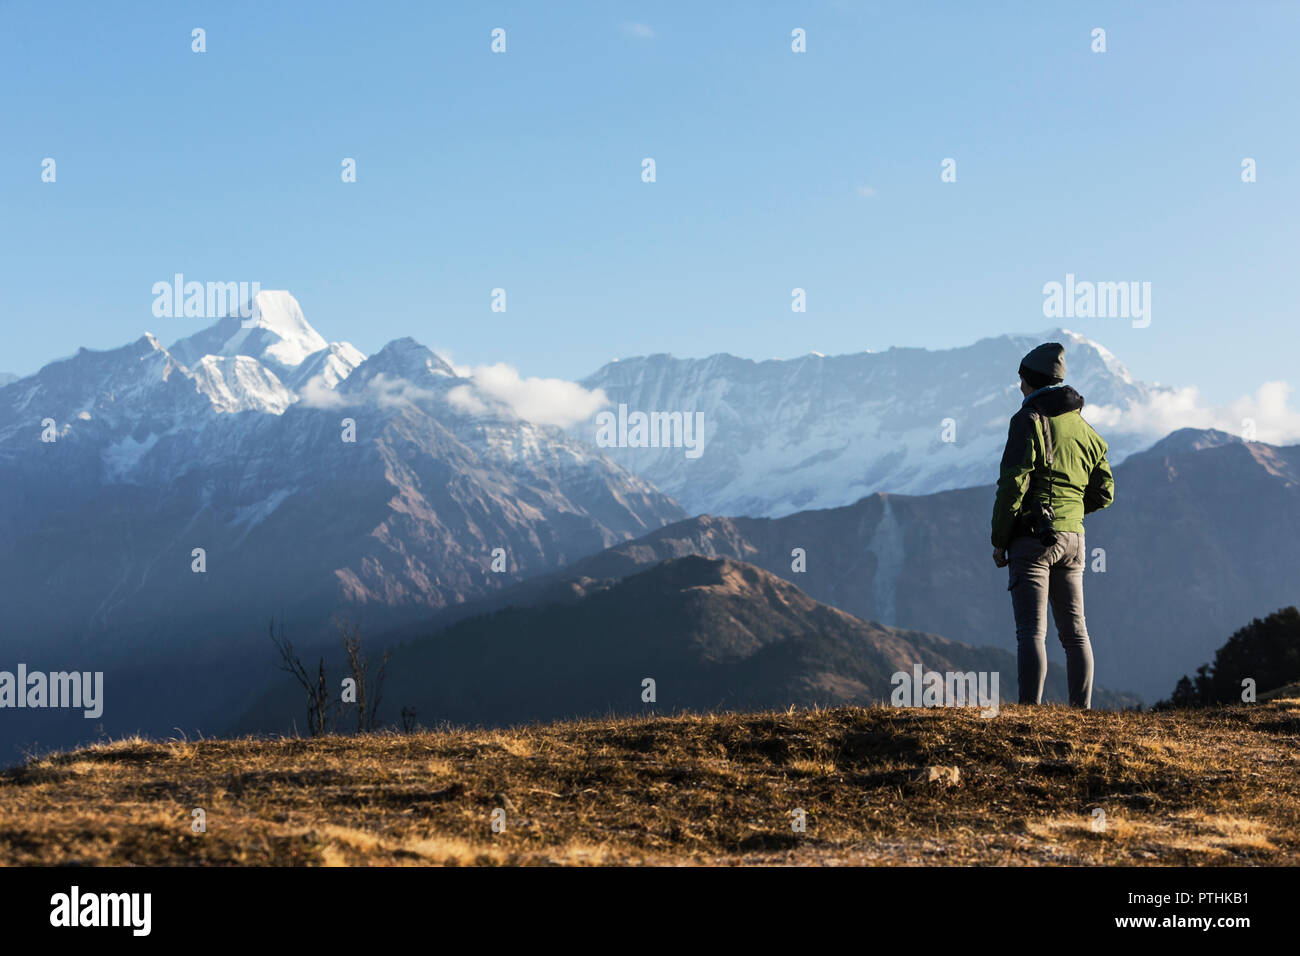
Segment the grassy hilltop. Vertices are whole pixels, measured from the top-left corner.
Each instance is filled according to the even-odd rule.
[[[1300,699],[1199,711],[1147,713],[1008,707],[990,721],[971,710],[838,709],[576,721],[519,728],[272,740],[120,741],[38,759],[0,774],[0,863],[13,864],[416,864],[1298,864],[1300,856]],[[192,809],[204,808],[207,832],[191,833]],[[506,831],[493,834],[490,817],[497,807],[505,809]],[[806,811],[806,833],[792,832],[791,810]],[[1105,830],[1093,830],[1097,807],[1105,811]]]

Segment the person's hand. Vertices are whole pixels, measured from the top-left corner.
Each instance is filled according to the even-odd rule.
[[[1009,562],[1005,548],[998,548],[993,550],[993,560],[996,567],[1003,568],[1007,566]]]

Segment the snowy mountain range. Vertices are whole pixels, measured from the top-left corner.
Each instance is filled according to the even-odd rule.
[[[1070,382],[1086,397],[1085,417],[1100,407],[1122,426],[1124,410],[1149,400],[1160,389],[1135,380],[1110,351],[1078,334],[1058,329],[1036,336],[1006,335],[943,351],[903,348],[830,357],[813,354],[797,359],[758,362],[721,353],[704,359],[680,359],[662,354],[610,362],[581,383],[587,388],[602,390],[612,404],[647,413],[703,413],[705,447],[698,457],[688,457],[680,447],[602,447],[611,459],[647,479],[693,513],[779,517],[800,510],[843,506],[875,492],[924,494],[994,481],[1010,418],[1020,403],[1017,369],[1022,356],[1042,341],[1058,341],[1066,346]],[[1152,442],[1151,436],[1110,428],[1104,430],[1114,464]],[[571,429],[572,436],[591,442],[599,436],[594,418]]]
[[[639,495],[649,496],[674,515],[679,513],[643,481],[627,475],[558,430],[521,420],[509,406],[488,395],[476,395],[472,414],[465,411],[464,391],[477,389],[474,379],[460,376],[449,364],[411,339],[396,340],[369,359],[348,342],[327,343],[306,321],[296,300],[286,292],[260,292],[252,308],[256,321],[229,317],[166,348],[149,332],[127,346],[101,353],[84,349],[0,390],[0,462],[23,473],[42,470],[33,449],[54,444],[81,467],[74,480],[83,486],[162,485],[210,467],[242,467],[241,486],[247,486],[263,452],[299,450],[301,435],[281,445],[286,429],[328,418],[335,433],[329,447],[348,444],[339,422],[351,415],[362,446],[402,416],[417,411],[437,421],[480,464],[524,474],[532,469],[553,479],[610,479],[633,511]],[[302,465],[291,461],[277,470],[278,493]],[[36,516],[9,515],[22,528]],[[632,518],[633,530],[643,530],[643,522]],[[282,422],[291,407],[297,414]]]
[[[225,614],[233,585],[243,596],[318,619],[342,604],[396,612],[445,607],[567,563],[696,512],[762,517],[849,504],[878,489],[919,494],[989,481],[1015,404],[1014,368],[1038,337],[1005,336],[938,353],[915,349],[758,363],[724,354],[694,361],[658,355],[607,364],[582,384],[609,407],[703,413],[705,445],[698,459],[677,448],[598,447],[591,422],[564,429],[527,420],[499,393],[409,338],[396,340],[368,358],[348,342],[328,342],[313,329],[290,293],[266,291],[250,303],[253,318],[227,317],[166,347],[150,333],[116,350],[79,352],[0,388],[0,472],[8,493],[0,504],[0,562],[20,585],[14,603],[33,647],[49,647],[44,638],[137,640],[169,615],[192,620],[197,600]],[[1062,330],[1074,382],[1093,404],[1122,409],[1152,394],[1100,345]],[[1115,462],[1138,444],[1108,431]],[[192,573],[195,549],[201,549],[207,570]],[[196,596],[197,579],[215,583]]]
[[[149,696],[119,695],[105,720],[122,729],[210,726],[240,707],[251,675],[266,676],[268,618],[282,618],[300,647],[325,646],[337,614],[361,622],[370,635],[488,595],[703,511],[760,517],[853,502],[877,488],[921,492],[989,482],[1016,401],[1015,363],[1038,339],[1010,335],[943,352],[917,350],[757,363],[724,355],[696,361],[654,356],[607,365],[581,385],[550,381],[532,417],[498,367],[462,371],[410,338],[394,340],[372,355],[318,335],[288,292],[261,292],[246,310],[165,346],[151,333],[117,349],[77,353],[0,387],[0,578],[5,584],[7,623],[0,651],[35,668],[105,670],[110,687],[153,687]],[[677,448],[602,448],[590,424],[562,427],[597,407],[702,413],[706,443],[698,459]],[[1092,402],[1123,410],[1152,393],[1097,344],[1065,332],[1073,381]],[[13,738],[54,740],[86,729],[76,721],[56,732],[45,715],[26,713],[5,723]],[[1117,460],[1129,449],[1122,435],[1107,433]],[[554,398],[582,414],[554,415]]]
[[[52,669],[105,670],[109,686],[157,686],[155,697],[131,701],[120,695],[110,720],[147,722],[167,712],[186,722],[232,707],[250,667],[265,675],[268,618],[283,617],[299,647],[328,639],[336,613],[364,622],[368,632],[553,568],[685,516],[672,500],[555,427],[525,421],[491,395],[478,395],[471,414],[459,403],[477,384],[410,339],[396,340],[368,358],[346,343],[327,343],[308,326],[288,293],[260,293],[253,328],[232,317],[166,348],[151,334],[117,350],[78,352],[0,390],[0,562],[8,624],[0,647],[5,657]]]

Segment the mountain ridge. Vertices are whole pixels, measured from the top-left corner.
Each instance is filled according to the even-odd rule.
[[[646,711],[645,679],[655,681],[654,711],[866,705],[890,700],[896,672],[911,676],[918,665],[925,671],[1000,674],[996,690],[1008,700],[1015,700],[1015,656],[995,647],[975,647],[930,633],[879,625],[817,601],[794,584],[755,565],[731,559],[688,555],[661,561],[618,579],[569,581],[564,599],[492,610],[404,643],[394,650],[384,688],[385,699],[416,709],[425,720],[504,726],[524,722]],[[277,720],[267,711],[246,715],[237,732],[279,726],[296,714],[297,698],[279,699]],[[1048,697],[1064,700],[1064,680],[1054,674]],[[1101,692],[1111,705],[1132,704],[1132,698]]]
[[[344,612],[377,629],[558,566],[686,515],[674,501],[553,426],[534,425],[498,403],[472,415],[451,401],[453,389],[476,387],[426,350],[418,363],[429,374],[417,383],[391,377],[413,350],[401,342],[348,369],[347,350],[336,344],[306,355],[280,349],[266,362],[240,349],[266,354],[278,332],[232,340],[233,320],[220,320],[211,335],[181,340],[212,343],[231,354],[201,356],[187,367],[150,335],[118,349],[80,352],[0,391],[0,579],[7,581],[11,625],[3,650],[36,666],[104,670],[110,687],[143,681],[167,688],[106,710],[105,726],[122,729],[208,725],[246,693],[248,653],[263,651],[267,618],[287,615],[305,647],[333,639],[332,616]],[[26,732],[49,742],[87,729],[58,715],[29,712],[5,723],[3,744]],[[285,382],[306,366],[315,384],[296,395]],[[318,377],[328,365],[338,374],[332,383]]]
[[[1300,583],[1289,569],[1300,565],[1300,447],[1217,440],[1212,432],[1202,448],[1193,434],[1137,454],[1116,468],[1116,504],[1086,519],[1089,555],[1085,583],[1089,627],[1097,656],[1097,683],[1157,700],[1182,673],[1189,672],[1243,622],[1300,600]],[[851,505],[770,517],[696,515],[579,560],[572,565],[440,613],[419,627],[436,630],[464,617],[510,604],[527,605],[563,598],[569,580],[621,578],[661,561],[692,554],[749,562],[794,583],[814,598],[866,620],[938,634],[964,643],[1014,649],[1014,630],[1005,572],[990,561],[989,525],[994,489],[988,486],[915,496],[875,493]],[[1259,534],[1280,535],[1281,558],[1264,559],[1255,543]],[[805,571],[794,571],[796,547],[803,552]],[[1049,655],[1060,658],[1055,638],[1048,636]],[[409,640],[414,624],[397,634]]]
[[[584,388],[603,390],[612,405],[645,412],[703,413],[706,437],[702,456],[688,460],[677,447],[615,447],[603,449],[613,460],[648,479],[692,512],[773,517],[805,510],[850,504],[868,493],[919,494],[983,484],[994,478],[1009,419],[1020,401],[1016,372],[1020,358],[1042,338],[1003,334],[951,349],[892,348],[886,351],[757,361],[721,352],[703,359],[677,359],[665,353],[610,362],[582,381]],[[1046,334],[1066,343],[1071,382],[1085,395],[1085,413],[1114,416],[1167,390],[1137,381],[1109,350],[1077,333],[1058,328]],[[1106,430],[1114,462],[1151,443],[1148,437],[1113,427]],[[570,433],[586,441],[598,440],[595,419],[572,427]]]

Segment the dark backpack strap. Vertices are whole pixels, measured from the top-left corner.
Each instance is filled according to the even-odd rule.
[[[1044,460],[1047,471],[1048,507],[1050,507],[1054,490],[1053,472],[1054,450],[1050,416],[1046,415],[1035,405],[1030,405],[1030,411],[1031,419],[1041,424],[1041,428],[1043,439]],[[1052,541],[1045,541],[1049,546]]]
[[[1054,461],[1054,450],[1052,432],[1050,424],[1050,416],[1044,413],[1035,401],[1028,406],[1030,420],[1040,423],[1043,437],[1043,447],[1045,464],[1050,469]]]
[[[1049,469],[1052,467],[1054,460],[1054,450],[1051,426],[1049,417],[1042,414],[1035,409],[1035,418],[1041,423],[1043,436],[1045,462]],[[1049,482],[1051,476],[1049,470]]]

